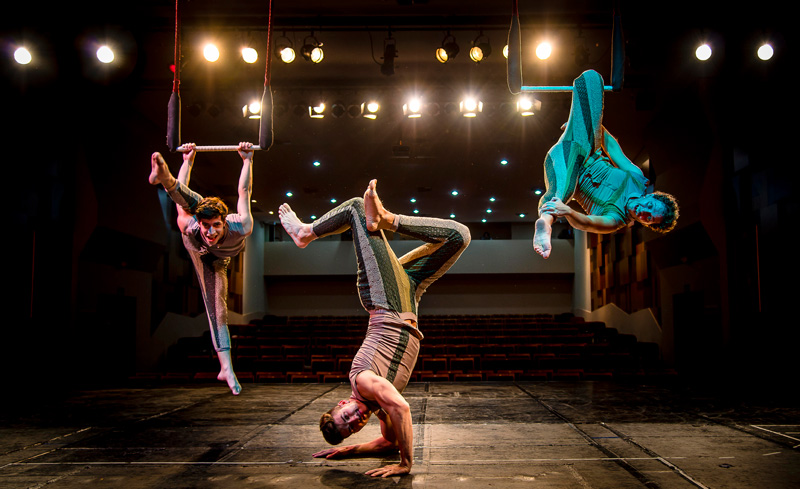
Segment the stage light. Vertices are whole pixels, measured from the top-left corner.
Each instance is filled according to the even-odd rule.
[[[260,102],[254,101],[247,105],[243,106],[242,110],[243,112],[243,116],[252,119],[261,119],[261,106]]]
[[[487,208],[486,210],[486,214],[487,213],[491,214],[492,213],[492,209],[491,208]]]
[[[412,203],[416,203],[417,201],[417,199],[415,198],[411,198],[410,201]]]
[[[361,104],[361,115],[365,118],[372,120],[375,120],[380,109],[380,105],[375,101],[366,102]]]
[[[96,55],[99,61],[105,64],[108,64],[114,61],[115,56],[113,50],[109,47],[104,45],[98,48]]]
[[[337,203],[337,199],[333,198],[331,198],[330,201],[330,203],[334,204]]]
[[[451,191],[451,195],[454,196],[458,196],[459,194],[458,190],[455,190],[455,189]]]
[[[384,40],[384,46],[383,63],[380,70],[383,75],[389,76],[394,74],[394,58],[397,58],[396,40],[391,37],[391,32],[389,32],[389,37]]]
[[[284,35],[276,40],[275,47],[275,53],[281,60],[283,62],[287,64],[293,62],[296,56],[295,50],[293,48],[293,43],[286,37],[284,32]]]
[[[422,114],[421,112],[422,106],[421,98],[415,97],[411,99],[410,98],[409,102],[403,105],[403,113],[409,118],[420,118]]]
[[[17,63],[24,65],[29,64],[32,60],[32,56],[29,50],[23,47],[20,47],[15,50],[14,54],[14,58]]]
[[[203,54],[206,60],[210,62],[215,62],[219,59],[220,55],[219,49],[213,44],[209,43],[204,46],[203,50]]]
[[[548,42],[541,42],[536,49],[536,55],[539,59],[544,60],[549,58],[552,53],[552,45]]]
[[[254,48],[246,47],[241,50],[242,57],[245,62],[249,64],[255,63],[258,58],[258,53]]]
[[[502,51],[503,53],[503,55],[507,60],[508,56],[508,47],[507,43],[504,47]]]
[[[293,196],[293,192],[292,191],[288,191],[285,193],[286,197],[291,197]]]
[[[480,101],[472,97],[468,97],[460,102],[459,106],[459,110],[464,117],[472,118],[476,117],[478,113],[482,112],[483,108],[483,103]]]
[[[320,63],[324,57],[324,53],[322,49],[323,44],[316,39],[313,34],[305,38],[304,43],[301,49],[301,54],[305,60],[315,63]]]
[[[487,38],[481,33],[473,41],[473,45],[469,52],[470,59],[475,62],[478,63],[489,56],[491,53],[491,47]]]
[[[449,217],[452,219],[455,219],[456,215],[453,213],[451,213]]]
[[[518,214],[519,218],[523,218],[527,215],[523,213],[520,213]]]
[[[442,44],[435,52],[436,59],[442,63],[445,63],[451,59],[456,57],[459,51],[459,47],[456,42],[454,37],[448,32],[442,42]]]
[[[415,214],[419,214],[420,211],[418,209],[414,209],[412,212]]]
[[[711,47],[707,44],[703,44],[697,48],[695,52],[697,59],[701,61],[705,61],[709,59],[712,55],[712,51]]]
[[[773,47],[768,43],[766,43],[758,48],[757,54],[760,59],[764,61],[771,59],[774,53]]]
[[[500,162],[500,163],[502,166],[506,166],[508,164],[508,160],[506,159],[502,159]]]
[[[321,162],[317,160],[316,160],[311,164],[315,167],[319,167],[321,166]]]
[[[324,103],[320,103],[315,106],[309,106],[308,108],[309,116],[312,118],[319,119],[324,118],[326,111],[326,106]]]
[[[535,189],[534,192],[535,195],[540,195],[544,192],[540,189]]]
[[[491,202],[495,202],[496,200],[496,198],[494,197],[490,197],[489,200]]]
[[[516,109],[518,113],[522,116],[531,116],[535,114],[535,112],[541,109],[541,101],[527,96],[522,96],[517,99],[516,105]]]

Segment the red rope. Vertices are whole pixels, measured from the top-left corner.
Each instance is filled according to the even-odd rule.
[[[179,17],[178,6],[179,0],[176,0],[175,5],[175,37],[174,60],[174,71],[173,92],[177,93],[179,92],[180,78],[180,50],[179,27]]]
[[[268,15],[267,42],[266,65],[265,72],[265,87],[269,86],[270,80],[271,53],[270,44],[271,25],[272,5],[272,0],[270,0],[269,5]]]

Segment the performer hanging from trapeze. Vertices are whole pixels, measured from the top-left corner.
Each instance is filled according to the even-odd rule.
[[[238,188],[237,214],[229,214],[227,206],[217,197],[204,197],[191,190],[188,186],[196,152],[195,145],[191,143],[184,145],[183,161],[177,180],[170,172],[161,154],[157,152],[152,154],[149,182],[154,185],[161,184],[176,205],[178,212],[177,223],[182,235],[184,245],[192,260],[200,285],[209,321],[212,341],[220,362],[220,371],[217,378],[226,382],[234,395],[238,395],[242,390],[232,366],[230,336],[227,323],[227,296],[228,292],[227,269],[230,259],[244,249],[246,237],[252,233],[253,219],[251,214],[252,172],[253,151],[251,143],[241,142],[237,148],[243,162]]]
[[[320,428],[327,443],[337,444],[366,425],[372,412],[380,419],[381,437],[367,443],[329,449],[314,453],[314,457],[339,458],[357,455],[400,452],[400,463],[366,471],[367,475],[384,477],[409,473],[413,463],[413,432],[409,405],[402,395],[415,365],[422,336],[417,324],[417,309],[420,298],[427,288],[453,265],[471,241],[468,227],[454,221],[394,214],[384,208],[377,194],[375,180],[371,180],[363,198],[353,198],[330,211],[312,224],[302,223],[287,203],[279,207],[280,222],[299,248],[303,248],[316,238],[352,230],[357,262],[357,285],[362,305],[371,314],[366,336],[352,363],[349,375],[353,394],[320,417]],[[397,259],[382,230],[389,230],[421,240],[425,244]]]
[[[591,70],[583,73],[574,82],[570,115],[563,134],[558,141],[548,152],[544,163],[546,190],[539,203],[539,217],[536,223],[533,245],[536,252],[545,258],[550,256],[552,224],[557,217],[565,217],[571,226],[577,229],[601,234],[613,232],[636,221],[659,233],[666,233],[674,228],[679,215],[678,205],[673,196],[662,192],[648,193],[649,182],[641,170],[626,157],[615,138],[602,125],[603,99],[603,79],[597,72]],[[581,213],[566,205],[573,197],[587,213]]]

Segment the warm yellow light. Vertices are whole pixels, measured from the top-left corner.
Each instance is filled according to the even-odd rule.
[[[509,50],[508,45],[505,45],[503,49],[503,54],[506,59],[508,58],[508,52]]]
[[[242,48],[242,57],[244,61],[250,64],[255,63],[258,58],[258,54],[255,49],[248,47]]]
[[[210,62],[214,62],[218,60],[220,56],[219,49],[213,44],[208,44],[204,46],[203,53],[206,60]]]
[[[537,46],[536,51],[536,55],[539,59],[544,60],[549,58],[552,53],[552,45],[548,42],[542,42]]]
[[[768,42],[758,48],[757,54],[760,59],[764,61],[771,59],[774,53],[772,46]]]
[[[295,60],[296,54],[293,48],[287,46],[280,50],[279,54],[282,61],[287,64],[292,62]]]

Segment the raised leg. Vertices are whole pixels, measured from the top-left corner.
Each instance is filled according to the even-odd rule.
[[[566,203],[572,198],[584,160],[600,147],[602,135],[603,91],[603,79],[597,72],[590,70],[585,72],[575,80],[569,119],[559,140],[547,153],[544,164],[546,190],[539,202],[539,209],[546,202],[556,198]],[[545,258],[549,257],[551,249],[551,227],[553,220],[552,216],[540,216],[536,223],[535,233],[533,244],[535,251]]]

